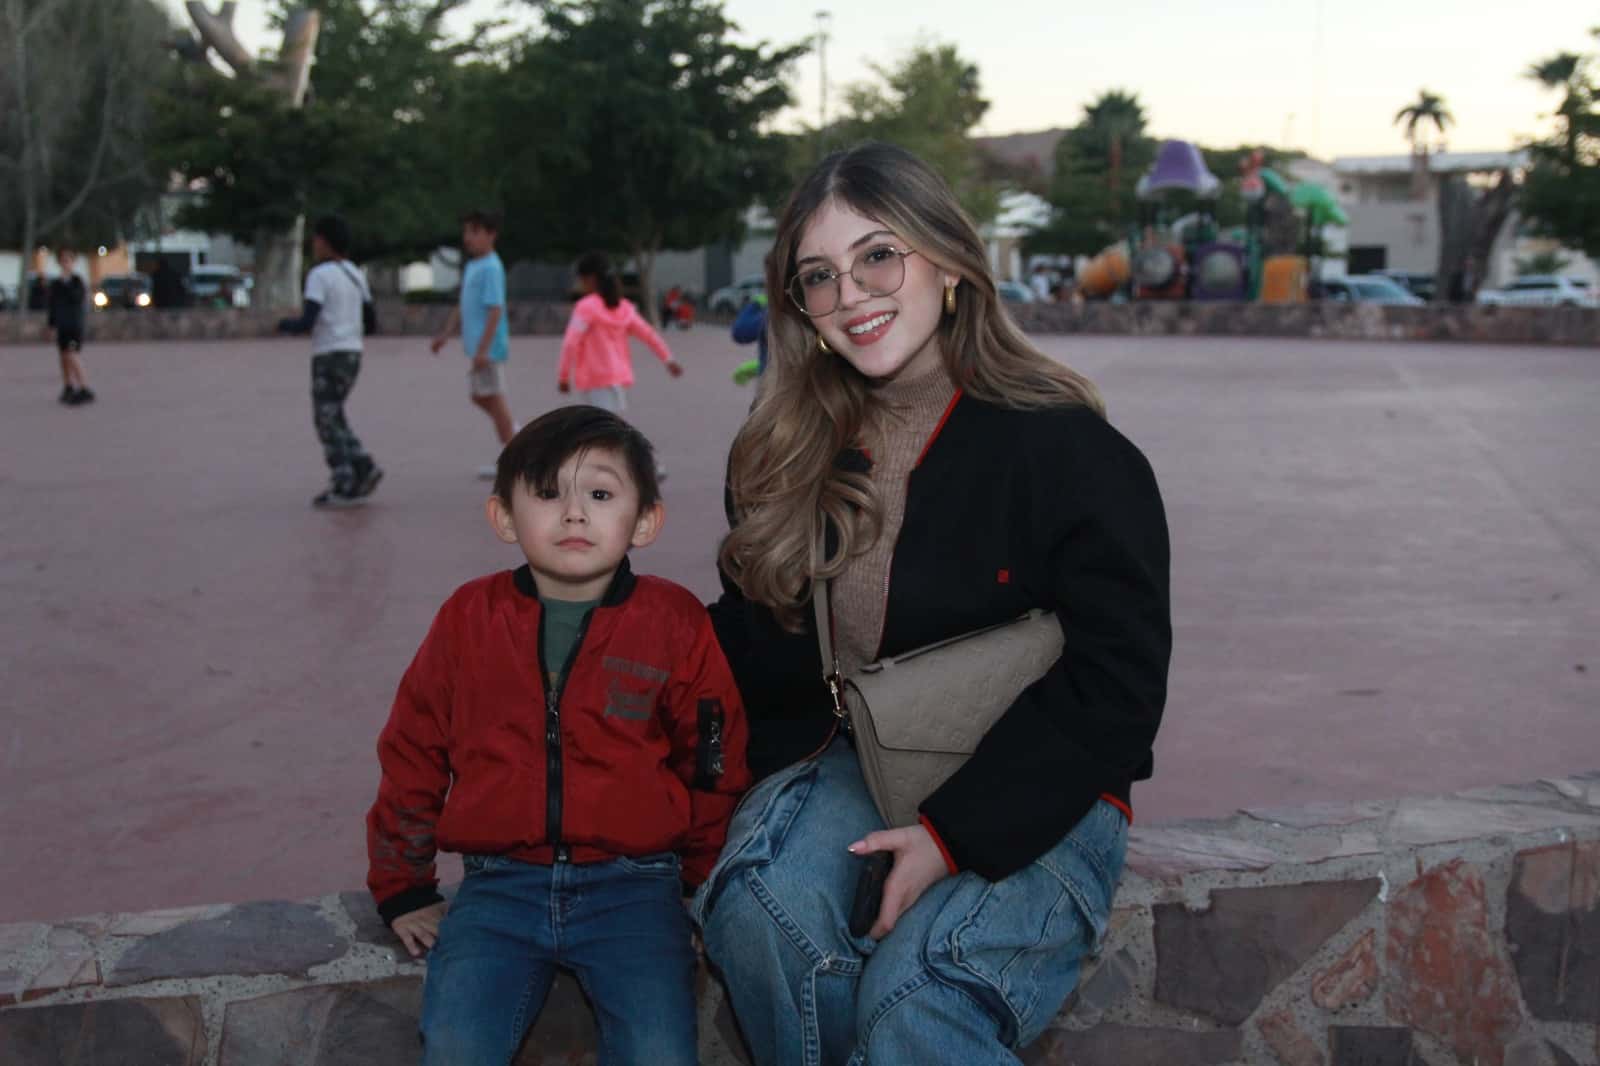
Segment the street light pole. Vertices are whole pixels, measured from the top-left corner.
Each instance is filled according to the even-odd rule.
[[[819,113],[819,131],[825,130],[827,123],[827,97],[828,93],[826,51],[833,14],[827,10],[818,10],[815,14],[817,29],[816,36],[820,70]]]

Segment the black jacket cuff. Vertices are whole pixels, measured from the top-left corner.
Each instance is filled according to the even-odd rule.
[[[378,903],[377,910],[384,923],[391,927],[396,919],[412,912],[444,901],[444,897],[439,893],[435,885],[426,885],[407,889]]]

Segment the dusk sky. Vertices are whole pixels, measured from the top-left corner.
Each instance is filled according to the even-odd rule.
[[[1443,96],[1457,123],[1445,139],[1452,150],[1502,150],[1543,129],[1556,101],[1523,75],[1533,61],[1563,50],[1587,51],[1600,9],[1578,0],[1549,0],[1520,4],[1496,0],[1343,0],[1226,0],[1208,5],[1187,0],[1114,0],[1096,5],[1050,0],[940,0],[839,4],[728,0],[726,9],[748,39],[791,44],[815,33],[817,9],[833,11],[827,57],[831,107],[839,107],[838,86],[870,75],[870,64],[888,64],[921,41],[950,42],[979,67],[983,90],[992,105],[979,133],[1003,133],[1072,125],[1095,94],[1111,88],[1134,90],[1146,107],[1152,133],[1222,146],[1246,142],[1288,143],[1322,156],[1402,153],[1408,149],[1392,117],[1424,87]],[[799,116],[815,123],[819,106],[819,61],[813,53],[792,71]],[[278,45],[265,26],[263,0],[242,0],[237,23],[247,45],[258,50]],[[451,25],[502,14],[528,21],[525,4],[472,0]]]

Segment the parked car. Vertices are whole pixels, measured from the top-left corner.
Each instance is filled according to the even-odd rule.
[[[765,277],[759,274],[748,276],[731,285],[720,288],[712,292],[706,304],[711,311],[735,313],[764,289]]]
[[[1027,303],[1038,302],[1039,298],[1033,289],[1027,285],[1012,281],[997,281],[998,295],[1003,302],[1010,303]]]
[[[221,264],[201,264],[191,270],[188,280],[192,303],[200,307],[214,306],[244,308],[250,307],[252,280],[234,266]]]
[[[124,275],[110,275],[103,277],[95,287],[91,298],[94,307],[99,310],[115,307],[133,309],[150,307],[152,303],[151,281],[142,274],[135,273]]]
[[[1344,277],[1323,279],[1316,284],[1320,286],[1321,298],[1333,302],[1350,302],[1405,306],[1422,306],[1425,302],[1399,283],[1387,277],[1372,275],[1356,275]]]
[[[1425,302],[1432,300],[1436,294],[1437,288],[1435,275],[1426,272],[1391,269],[1372,271],[1369,276],[1386,277],[1396,282]]]
[[[1477,303],[1487,305],[1546,307],[1561,306],[1595,308],[1600,305],[1600,298],[1584,279],[1555,275],[1526,275],[1516,279],[1502,289],[1482,289],[1477,294]]]

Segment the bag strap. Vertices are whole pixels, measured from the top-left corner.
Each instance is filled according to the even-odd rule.
[[[817,577],[825,551],[825,527],[820,529],[812,547],[812,601],[817,630],[820,658],[824,680],[830,692],[835,716],[848,725],[848,713],[843,696],[843,680],[834,640],[831,613],[830,582]]]
[[[363,303],[370,302],[371,297],[366,285],[361,276],[347,260],[340,259],[336,261],[357,288]]]

